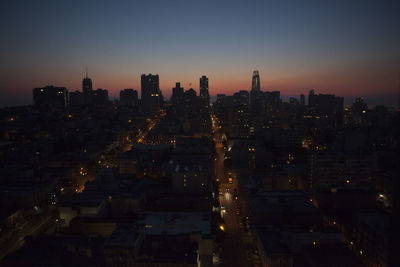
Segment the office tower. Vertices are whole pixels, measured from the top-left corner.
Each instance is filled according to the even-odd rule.
[[[92,91],[92,104],[95,106],[103,106],[107,104],[108,104],[108,90],[99,88],[96,90]]]
[[[161,93],[159,87],[159,76],[158,74],[154,75],[150,74],[146,75],[144,73],[141,77],[141,98],[142,102],[143,110],[145,113],[150,114],[157,112],[160,108],[160,103]]]
[[[88,106],[92,104],[92,80],[88,77],[88,73],[86,69],[86,76],[82,81],[82,87],[84,103],[87,107]]]
[[[34,107],[42,111],[50,111],[54,109],[66,109],[68,102],[68,90],[64,87],[47,86],[42,88],[33,88],[33,95]]]
[[[259,72],[260,71],[256,70],[254,71],[253,72],[252,82],[252,86],[251,90],[260,91],[260,79]]]
[[[252,83],[252,87],[250,93],[250,105],[254,114],[261,114],[263,110],[263,106],[262,101],[263,96],[261,91],[260,88],[260,82],[259,71],[255,70],[254,72],[253,70]]]
[[[232,108],[227,109],[229,119],[229,125],[228,130],[231,137],[236,138],[248,138],[250,126],[249,121],[249,94],[246,90],[241,90],[241,91],[234,93],[232,97]]]
[[[78,107],[83,105],[84,104],[83,93],[80,91],[76,91],[74,92],[70,92],[69,95],[69,106],[72,107]]]
[[[305,96],[306,95],[302,94],[300,96],[300,104],[301,106],[305,106]]]
[[[264,104],[263,111],[265,111],[265,113],[266,117],[270,118],[274,118],[278,116],[281,112],[281,106],[282,102],[280,94],[280,91],[276,91],[268,92],[268,91],[263,93],[263,98]]]
[[[209,93],[209,86],[208,79],[206,76],[202,76],[200,79],[200,96],[202,107],[203,108],[207,110],[208,110],[210,100]]]
[[[137,106],[138,102],[138,93],[136,90],[132,89],[125,89],[120,91],[120,106],[124,106],[125,107],[130,106],[128,107],[133,107]]]
[[[184,88],[180,86],[180,82],[176,82],[176,85],[174,89],[173,87],[173,90],[171,98],[172,104],[175,106],[179,106],[183,104],[183,102]]]

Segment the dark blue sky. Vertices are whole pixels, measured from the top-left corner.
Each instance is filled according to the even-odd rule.
[[[265,90],[280,90],[283,95],[296,95],[307,92],[312,88],[321,93],[333,93],[350,97],[360,96],[378,96],[382,99],[395,95],[400,73],[400,4],[396,1],[214,1],[33,1],[3,0],[0,5],[1,39],[0,92],[0,106],[31,102],[31,89],[49,84],[65,86],[70,90],[78,90],[87,66],[95,87],[108,88],[111,95],[118,95],[119,90],[126,88],[140,89],[139,77],[143,73],[159,73],[161,88],[168,97],[175,82],[180,81],[186,89],[190,83],[198,90],[198,80],[201,75],[209,75],[211,95],[221,92],[229,93],[242,89],[250,89],[252,69],[260,69],[261,87]]]

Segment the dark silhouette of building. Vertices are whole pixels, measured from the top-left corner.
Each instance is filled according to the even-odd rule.
[[[183,102],[184,88],[180,86],[180,82],[176,82],[176,85],[174,89],[173,87],[173,90],[171,98],[172,104],[175,106],[179,106],[183,104]]]
[[[263,111],[263,105],[262,101],[263,95],[260,89],[260,79],[259,72],[260,71],[257,70],[253,71],[252,82],[252,87],[250,93],[250,104],[252,111],[253,114],[261,114]]]
[[[68,92],[67,88],[63,87],[46,86],[42,88],[37,88],[33,89],[33,99],[35,108],[43,111],[47,110],[58,109],[65,109],[68,104]]]
[[[88,76],[87,69],[86,72],[86,76],[82,81],[82,86],[83,94],[84,104],[88,106],[92,104],[92,81]]]
[[[160,89],[159,88],[159,76],[158,74],[154,75],[150,74],[146,75],[144,73],[141,77],[141,97],[143,109],[144,112],[150,114],[159,111],[160,107],[160,99],[162,98]]]
[[[123,106],[128,106],[133,107],[137,106],[138,102],[138,93],[136,90],[132,89],[125,89],[120,91],[120,105]]]
[[[202,76],[200,79],[200,96],[202,107],[203,108],[206,110],[208,110],[210,101],[209,92],[209,86],[208,79],[206,76]]]
[[[362,97],[358,97],[352,105],[351,109],[352,117],[352,123],[353,121],[354,125],[361,126],[367,126],[369,123],[368,115],[369,112],[367,102],[366,104],[364,100]]]
[[[76,92],[70,92],[69,95],[69,106],[74,107],[82,106],[84,103],[83,93],[79,91],[74,91]]]
[[[317,116],[319,118],[324,121],[328,121],[333,123],[336,125],[340,125],[343,123],[344,111],[344,97],[337,97],[332,94],[315,94],[314,90],[310,90],[309,96],[308,109],[309,114],[313,116]]]
[[[184,101],[186,105],[191,106],[196,105],[197,103],[197,95],[196,91],[192,88],[191,88],[184,92]]]
[[[92,104],[95,106],[103,106],[107,104],[108,102],[108,90],[103,89],[99,88],[97,90],[93,91],[92,92]]]
[[[231,118],[229,128],[228,126],[230,136],[238,138],[247,138],[249,135],[249,108],[248,110],[249,102],[249,95],[248,91],[242,90],[233,95],[232,99],[233,101],[232,109],[229,110],[229,118]]]
[[[253,71],[252,83],[252,87],[251,90],[254,91],[252,90],[256,91],[260,91],[260,79],[259,72],[260,71],[257,70]]]

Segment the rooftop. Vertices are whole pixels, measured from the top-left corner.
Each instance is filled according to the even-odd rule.
[[[144,225],[146,230],[146,234],[151,235],[162,235],[160,234],[175,235],[189,233],[200,233],[203,235],[207,235],[211,234],[211,214],[207,212],[153,212],[149,213],[143,213],[139,215],[138,223]]]

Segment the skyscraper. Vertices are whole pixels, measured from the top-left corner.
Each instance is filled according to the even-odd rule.
[[[159,111],[160,107],[160,103],[161,93],[159,87],[159,76],[158,74],[154,75],[150,74],[146,75],[144,73],[141,77],[141,98],[142,102],[143,110],[146,113],[153,113]]]
[[[250,104],[253,114],[261,114],[259,113],[263,111],[263,107],[262,101],[263,95],[260,89],[260,79],[259,72],[260,71],[257,70],[253,71],[252,82],[252,87],[250,93]]]
[[[171,98],[172,103],[174,106],[178,106],[183,104],[183,102],[184,88],[180,86],[180,82],[176,82],[176,85],[174,89],[173,87],[173,90]]]
[[[252,85],[252,89],[250,90],[260,91],[260,79],[259,72],[260,71],[256,70],[254,72],[253,70]]]
[[[208,79],[206,76],[202,76],[200,79],[200,96],[202,108],[203,108],[206,110],[208,109],[210,100],[209,93],[209,86]]]
[[[88,73],[86,69],[86,76],[82,81],[82,88],[83,92],[84,104],[88,106],[91,105],[92,101],[92,80],[88,77]]]

